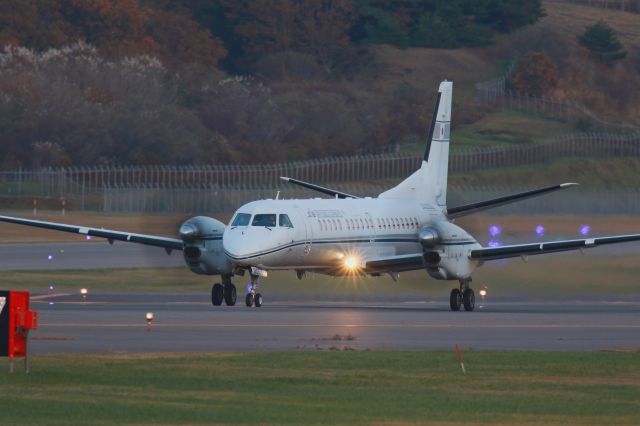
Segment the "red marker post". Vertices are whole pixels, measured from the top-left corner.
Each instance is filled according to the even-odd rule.
[[[29,373],[28,342],[29,331],[38,328],[38,313],[29,309],[29,292],[23,291],[0,291],[0,356],[9,358],[9,372],[13,373],[15,357],[24,357],[25,372]]]
[[[464,375],[466,372],[464,365],[461,351],[458,345],[456,344],[455,348],[457,355],[457,359],[458,357],[459,364]]]

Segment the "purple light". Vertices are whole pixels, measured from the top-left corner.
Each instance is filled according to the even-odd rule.
[[[490,240],[488,243],[488,247],[493,248],[502,246],[500,245],[502,244],[498,241],[494,240]]]
[[[54,291],[54,286],[52,285],[49,286],[49,291]]]
[[[591,229],[592,228],[588,225],[584,224],[580,226],[580,233],[582,236],[586,236],[590,233]]]
[[[48,261],[52,261],[53,257],[52,255],[48,255],[47,257]]]
[[[489,234],[493,237],[495,237],[501,234],[501,229],[499,226],[495,225],[491,225],[488,230]]]
[[[91,236],[90,235],[86,235],[85,238],[85,240],[91,240]]]
[[[541,225],[537,225],[535,229],[536,234],[539,236],[543,236],[545,232],[545,228]]]

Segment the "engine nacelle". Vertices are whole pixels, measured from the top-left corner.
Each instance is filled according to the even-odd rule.
[[[222,238],[226,227],[224,223],[212,218],[204,216],[198,216],[189,219],[182,224],[179,231],[181,237],[184,243],[183,255],[185,260],[191,271],[198,274],[209,275],[227,274],[231,272],[231,265],[223,249],[223,242]]]
[[[423,254],[423,259],[426,271],[432,278],[440,280],[448,280],[468,278],[478,265],[479,267],[479,262],[470,260],[469,255],[470,250],[481,247],[472,236],[463,229],[449,222],[439,222],[422,231],[419,235],[420,240],[425,250]],[[430,243],[436,241],[434,245]],[[436,236],[435,240],[432,236]]]

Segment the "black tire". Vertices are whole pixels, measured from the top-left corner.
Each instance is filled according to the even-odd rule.
[[[261,294],[259,293],[257,293],[254,298],[254,301],[255,307],[261,307],[263,303],[263,299]]]
[[[254,302],[254,295],[251,293],[247,293],[245,298],[246,306],[249,307],[253,306]]]
[[[228,284],[224,286],[224,296],[225,304],[228,306],[234,306],[236,302],[236,295],[237,297],[236,289],[235,285],[231,284]]]
[[[450,305],[451,311],[459,311],[462,304],[462,295],[459,289],[454,289],[451,291],[450,298]]]
[[[473,311],[475,306],[475,295],[473,290],[471,289],[467,289],[463,294],[463,302],[465,311]]]
[[[222,285],[218,283],[217,283],[213,285],[212,290],[211,296],[212,304],[215,306],[220,306],[222,303],[224,296],[224,290]]]

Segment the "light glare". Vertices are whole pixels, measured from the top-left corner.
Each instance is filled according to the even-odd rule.
[[[356,258],[354,257],[347,257],[344,262],[345,266],[349,269],[354,269],[356,268],[358,263]]]

